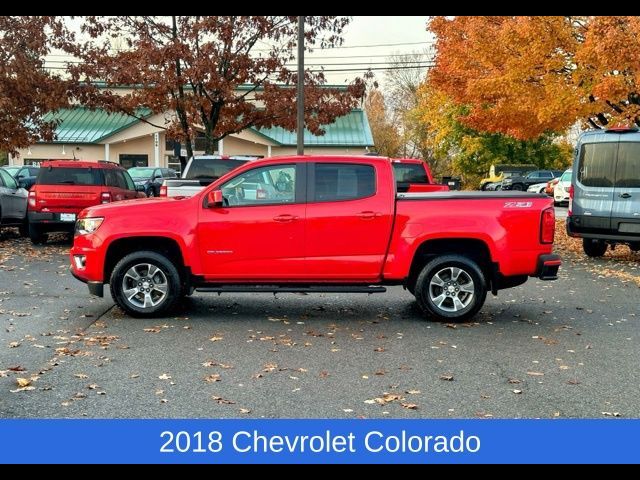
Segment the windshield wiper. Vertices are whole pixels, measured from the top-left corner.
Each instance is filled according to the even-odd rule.
[[[67,180],[65,181],[61,181],[57,183],[62,184],[75,185],[76,183],[76,182],[72,180]]]

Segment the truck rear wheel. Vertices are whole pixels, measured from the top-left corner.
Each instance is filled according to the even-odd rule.
[[[484,276],[478,265],[472,260],[464,256],[451,254],[437,257],[425,265],[418,277],[415,289],[415,295],[418,303],[425,314],[437,320],[450,321],[464,321],[474,316],[483,305],[486,299],[487,290]]]
[[[590,257],[595,258],[602,257],[606,252],[607,248],[607,244],[603,241],[584,238],[583,241],[583,249],[586,255]]]
[[[110,287],[112,296],[118,305],[127,313],[135,317],[149,317],[158,316],[171,310],[183,295],[180,276],[177,269],[170,259],[159,253],[151,251],[140,251],[128,255],[121,259],[115,266],[110,279]]]

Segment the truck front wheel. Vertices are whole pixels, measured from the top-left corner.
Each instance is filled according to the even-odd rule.
[[[451,254],[436,257],[424,266],[416,281],[415,294],[418,303],[425,314],[437,320],[450,321],[463,321],[472,317],[478,312],[485,302],[487,291],[484,275],[478,265],[472,260],[464,256]]]
[[[182,296],[182,289],[180,276],[177,269],[170,259],[159,253],[151,251],[140,251],[128,255],[121,259],[115,266],[110,279],[110,288],[112,296],[118,305],[127,313],[135,317],[149,317],[158,316],[171,310]]]

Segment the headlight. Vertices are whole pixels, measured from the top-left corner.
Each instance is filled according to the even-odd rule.
[[[98,229],[103,222],[104,218],[100,217],[96,217],[92,218],[86,218],[80,219],[76,222],[75,231],[75,235],[85,235],[93,233]]]

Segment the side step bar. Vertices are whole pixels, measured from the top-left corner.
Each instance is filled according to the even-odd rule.
[[[386,292],[386,288],[381,286],[356,286],[334,285],[305,285],[301,286],[297,285],[240,285],[226,285],[197,287],[195,291],[210,293],[248,293],[252,292],[273,293],[298,293],[302,292],[307,293],[364,293],[369,294]]]

